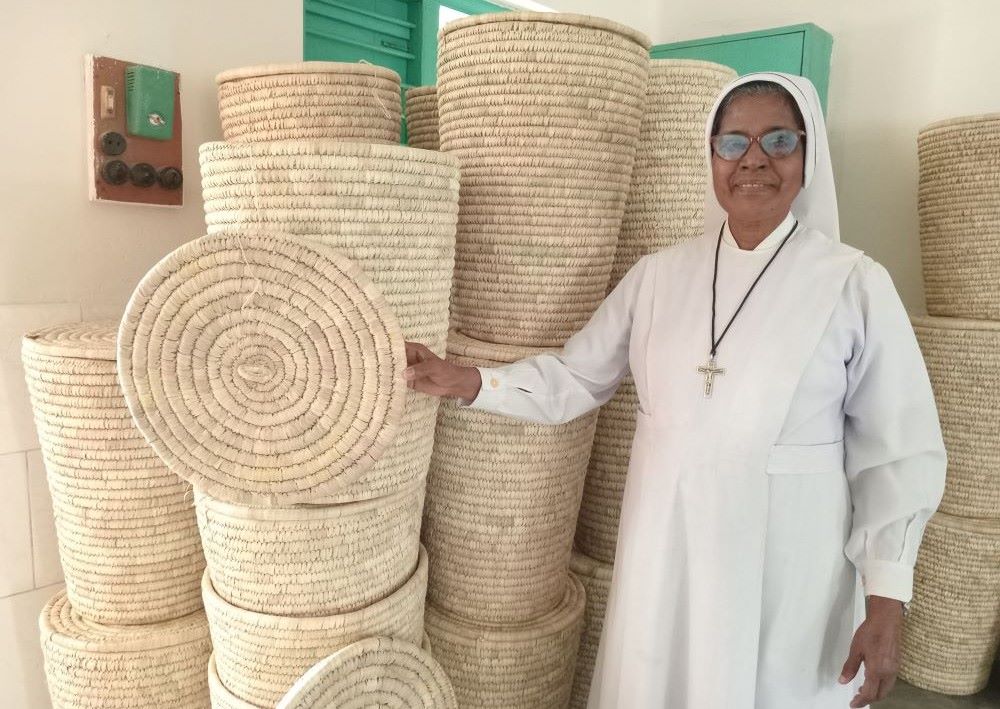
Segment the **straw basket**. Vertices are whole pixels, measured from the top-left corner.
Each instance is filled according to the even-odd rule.
[[[358,611],[321,617],[298,617],[269,615],[245,610],[228,603],[217,594],[207,573],[203,580],[203,595],[214,645],[217,671],[222,684],[234,695],[245,701],[272,708],[302,674],[318,661],[340,648],[372,635],[385,635],[420,644],[424,632],[423,613],[427,580],[427,555],[422,550],[419,563],[414,575],[392,595]]]
[[[460,706],[487,709],[562,709],[568,706],[585,607],[585,593],[580,581],[570,574],[568,584],[564,583],[564,595],[558,607],[536,620],[516,625],[493,625],[471,624],[431,605],[426,610],[427,631],[434,646],[435,658],[440,662],[451,680]]]
[[[200,608],[199,585],[204,563],[188,486],[165,467],[134,426],[117,380],[115,361],[116,324],[108,321],[65,325],[30,333],[23,339],[22,358],[53,503],[59,548],[68,594],[76,612],[92,621],[119,625],[152,623],[187,615]]]
[[[582,634],[573,683],[570,709],[587,709],[590,688],[604,622],[606,607],[612,579],[612,566],[574,552],[570,567],[573,574],[581,581],[586,593],[586,607]]]
[[[561,345],[588,320],[605,295],[629,185],[643,110],[648,68],[648,39],[632,29],[600,19],[568,14],[515,12],[466,18],[445,26],[439,40],[438,81],[440,147],[461,159],[462,192],[451,325],[480,340],[534,346]]]
[[[935,395],[948,455],[948,471],[946,488],[939,508],[942,512],[964,517],[1000,519],[1000,322],[929,317],[913,317],[912,322],[925,359]]]
[[[208,683],[212,709],[266,709],[255,704],[243,700],[231,693],[224,685],[219,677],[214,652],[209,659],[208,674]]]
[[[1000,638],[1000,522],[964,519],[939,512],[930,520],[920,550],[915,572],[914,597],[904,631],[903,654],[900,676],[913,685],[945,694],[964,695],[976,693],[986,686]]]
[[[260,142],[305,139],[326,139],[353,140],[371,143],[398,143],[400,139],[400,76],[390,69],[365,63],[305,62],[304,63],[255,66],[225,71],[217,76],[220,115],[225,140],[235,142]]]
[[[94,623],[81,618],[72,607],[64,591],[60,591],[44,607],[39,618],[39,624],[46,676],[53,705],[57,709],[137,709],[141,707],[170,707],[180,709],[204,709],[209,700],[205,667],[212,649],[205,615],[202,610],[168,622],[135,626],[111,626]]]
[[[927,307],[931,315],[1000,320],[1000,189],[1000,113],[951,119],[926,126],[919,134],[918,149],[920,171],[918,201],[921,245]]]
[[[208,495],[234,503],[272,505],[311,501],[315,495],[344,489],[375,463],[395,436],[405,401],[405,355],[400,327],[383,297],[357,264],[325,244],[281,235],[235,232],[198,238],[168,255],[143,278],[129,302],[119,335],[119,371],[125,396],[136,424],[169,467]]]
[[[437,151],[440,147],[438,120],[437,90],[436,86],[425,86],[409,89],[406,93],[406,119],[408,143],[411,147]]]

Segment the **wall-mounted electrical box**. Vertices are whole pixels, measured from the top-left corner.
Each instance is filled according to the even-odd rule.
[[[183,179],[179,74],[162,69],[110,58],[88,55],[85,59],[85,78],[87,99],[89,196],[91,200],[180,207],[183,203]]]

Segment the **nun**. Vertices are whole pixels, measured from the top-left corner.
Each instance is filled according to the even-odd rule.
[[[840,709],[864,707],[887,696],[895,681],[905,606],[912,596],[913,569],[926,523],[943,495],[946,457],[931,387],[909,320],[886,269],[856,249],[840,243],[837,202],[824,119],[815,87],[803,77],[759,72],[739,78],[721,93],[706,123],[706,150],[710,171],[703,235],[640,259],[560,353],[540,355],[498,368],[464,368],[438,358],[421,344],[408,343],[407,381],[416,391],[462,399],[474,408],[540,423],[564,423],[608,401],[627,372],[633,374],[640,402],[622,511],[612,584],[588,709]]]

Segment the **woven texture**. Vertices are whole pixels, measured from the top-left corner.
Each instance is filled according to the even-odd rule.
[[[313,666],[289,691],[278,705],[278,709],[362,709],[372,707],[391,709],[458,709],[451,683],[439,663],[417,645],[389,637],[372,637],[347,646]]]
[[[920,219],[920,235],[927,307],[931,315],[1000,320],[1000,188],[1000,114],[957,118],[933,124],[923,129],[918,136],[919,173],[918,211]]]
[[[287,504],[311,500],[318,493],[343,490],[373,465],[395,436],[405,401],[405,353],[399,325],[381,294],[356,263],[322,243],[260,233],[236,232],[198,238],[168,255],[143,278],[128,304],[119,337],[119,371],[125,396],[137,425],[169,468],[210,496],[236,503]]]
[[[115,361],[116,324],[109,321],[56,326],[28,334],[23,340],[22,359],[52,499],[60,557],[69,596],[77,613],[96,622],[120,625],[153,623],[190,614],[200,608],[200,577],[205,565],[190,497],[190,487],[168,470],[135,428],[117,380]]]
[[[939,512],[930,520],[921,545],[915,572],[914,595],[910,612],[904,627],[903,654],[900,676],[913,685],[945,694],[964,695],[976,693],[986,686],[1000,639],[1000,520],[985,521],[964,519]]]
[[[251,508],[224,503],[204,495],[196,495],[198,521],[213,586],[218,595],[233,605],[249,610],[278,615],[315,616],[345,613],[363,608],[390,595],[412,576],[418,561],[423,485],[419,482],[386,498],[331,506],[306,506],[291,508]]]
[[[245,701],[234,695],[226,688],[219,677],[214,652],[209,660],[208,671],[208,683],[211,700],[211,709],[267,709]]]
[[[612,579],[612,566],[590,558],[575,551],[570,566],[572,573],[581,581],[586,593],[586,606],[582,633],[575,671],[569,709],[587,709],[591,683],[604,622],[606,607]]]
[[[211,648],[205,614],[201,611],[164,623],[134,626],[111,626],[97,624],[83,619],[75,612],[64,591],[60,591],[44,607],[39,618],[39,624],[46,677],[54,709],[146,709],[150,707],[168,707],[180,709],[204,709],[209,701],[206,668]]]
[[[451,325],[482,341],[539,346],[560,345],[584,324],[605,296],[639,135],[648,70],[648,40],[629,29],[601,20],[574,15],[514,12],[468,18],[446,25],[439,38],[438,77],[440,149],[458,157],[462,167],[462,190]]]
[[[265,707],[273,707],[301,675],[319,660],[339,649],[366,637],[384,635],[420,644],[424,630],[423,613],[427,580],[427,555],[422,550],[419,563],[414,575],[399,589],[387,598],[363,609],[349,613],[318,617],[296,617],[261,614],[239,608],[224,601],[216,592],[207,573],[203,580],[203,595],[214,645],[218,675],[225,687],[238,698]]]
[[[948,470],[945,490],[939,511],[963,517],[1000,519],[1000,322],[913,316],[912,321],[928,370],[934,392],[948,456]]]
[[[332,139],[395,144],[400,141],[400,77],[392,70],[366,63],[306,62],[295,64],[254,66],[223,72],[217,76],[219,107],[225,141],[252,142],[309,139]]]
[[[410,147],[431,150],[440,150],[437,89],[435,85],[409,89],[406,93],[406,112],[407,140]]]
[[[437,659],[450,677],[460,707],[472,709],[565,709],[569,702],[585,607],[584,589],[579,580],[570,573],[568,585],[564,582],[564,595],[558,607],[535,621],[513,625],[493,625],[471,624],[429,604],[426,611],[426,624]]]

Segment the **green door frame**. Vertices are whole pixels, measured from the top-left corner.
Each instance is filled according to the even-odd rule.
[[[419,85],[432,85],[436,83],[436,72],[440,7],[444,6],[470,15],[510,11],[510,8],[484,0],[416,0],[410,3],[409,19],[415,26],[413,35],[416,41],[415,75],[419,78]]]

